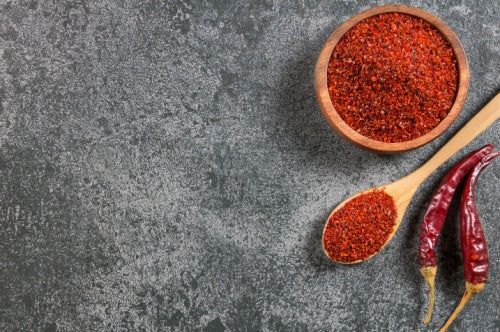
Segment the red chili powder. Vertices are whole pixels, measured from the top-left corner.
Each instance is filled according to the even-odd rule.
[[[383,190],[375,190],[356,197],[349,201],[341,208],[330,217],[326,225],[323,236],[323,245],[325,250],[330,258],[336,261],[346,263],[364,260],[381,249],[387,241],[390,234],[394,228],[397,212],[393,198]]]
[[[456,57],[450,44],[440,31],[425,20],[408,14],[396,13],[385,13],[370,17],[356,24],[339,40],[330,58],[327,77],[330,96],[334,107],[342,119],[352,128],[362,135],[382,142],[400,142],[414,139],[432,130],[444,119],[453,105],[458,87],[458,70]]]

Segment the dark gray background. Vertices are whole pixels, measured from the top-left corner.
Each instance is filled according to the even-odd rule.
[[[343,141],[328,127],[317,106],[313,89],[314,64],[324,42],[335,28],[354,14],[387,1],[251,1],[99,1],[1,1],[0,15],[0,331],[151,330],[255,331],[388,330],[397,331],[438,330],[458,302],[464,289],[456,201],[440,242],[435,314],[428,328],[421,323],[427,306],[427,289],[417,269],[418,229],[428,198],[451,162],[434,173],[418,191],[396,236],[381,254],[362,264],[347,267],[330,262],[321,251],[321,230],[330,210],[352,193],[402,177],[423,163],[499,90],[499,1],[404,1],[439,16],[459,35],[468,56],[472,78],[466,105],[449,131],[426,147],[404,154],[387,156],[368,153]],[[489,283],[460,315],[450,330],[499,330],[500,254],[498,222],[498,182],[500,167],[498,162],[483,173],[477,193],[492,263]],[[498,141],[499,124],[495,124],[451,160],[456,161],[474,148]]]

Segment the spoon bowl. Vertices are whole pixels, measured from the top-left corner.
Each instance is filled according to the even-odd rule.
[[[377,189],[383,190],[393,198],[397,213],[394,222],[393,230],[389,235],[385,243],[378,251],[362,260],[351,262],[344,262],[333,259],[328,253],[325,247],[323,246],[325,254],[331,259],[343,264],[350,264],[362,262],[372,257],[382,250],[393,237],[402,221],[407,208],[416,191],[422,182],[436,169],[496,121],[500,118],[500,92],[480,111],[431,158],[424,164],[416,170],[408,175],[394,182],[363,191],[348,198],[338,205],[332,212],[325,223],[325,227],[323,231],[323,244],[325,243],[325,232],[331,216],[348,202],[354,198]]]

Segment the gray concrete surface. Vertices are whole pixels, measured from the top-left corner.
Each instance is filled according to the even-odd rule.
[[[440,244],[435,315],[428,328],[421,323],[426,310],[427,290],[417,268],[418,225],[430,194],[451,162],[432,175],[418,191],[395,238],[380,255],[363,264],[345,267],[331,262],[322,254],[320,238],[324,221],[332,208],[351,193],[400,178],[423,163],[499,90],[499,1],[402,1],[435,13],[452,27],[463,43],[471,66],[471,84],[465,108],[450,129],[436,141],[416,151],[392,156],[373,155],[345,143],[328,127],[317,106],[313,90],[313,71],[317,55],[331,31],[352,15],[387,1],[147,1],[0,1],[0,331],[262,331],[436,331],[460,300],[464,286],[455,202]],[[494,331],[499,329],[500,258],[498,200],[500,166],[498,162],[484,173],[478,188],[479,207],[489,245],[492,264],[488,286],[466,308],[453,325],[451,331]],[[468,151],[490,142],[499,144],[497,123],[451,160],[456,161]]]

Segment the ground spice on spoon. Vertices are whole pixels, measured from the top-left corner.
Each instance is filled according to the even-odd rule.
[[[351,263],[365,259],[380,251],[383,246],[387,243],[389,236],[394,230],[394,225],[397,215],[397,211],[393,198],[383,190],[373,190],[373,191],[360,195],[349,201],[342,207],[331,215],[325,227],[323,235],[323,246],[325,251],[330,258],[338,262],[347,263]]]

